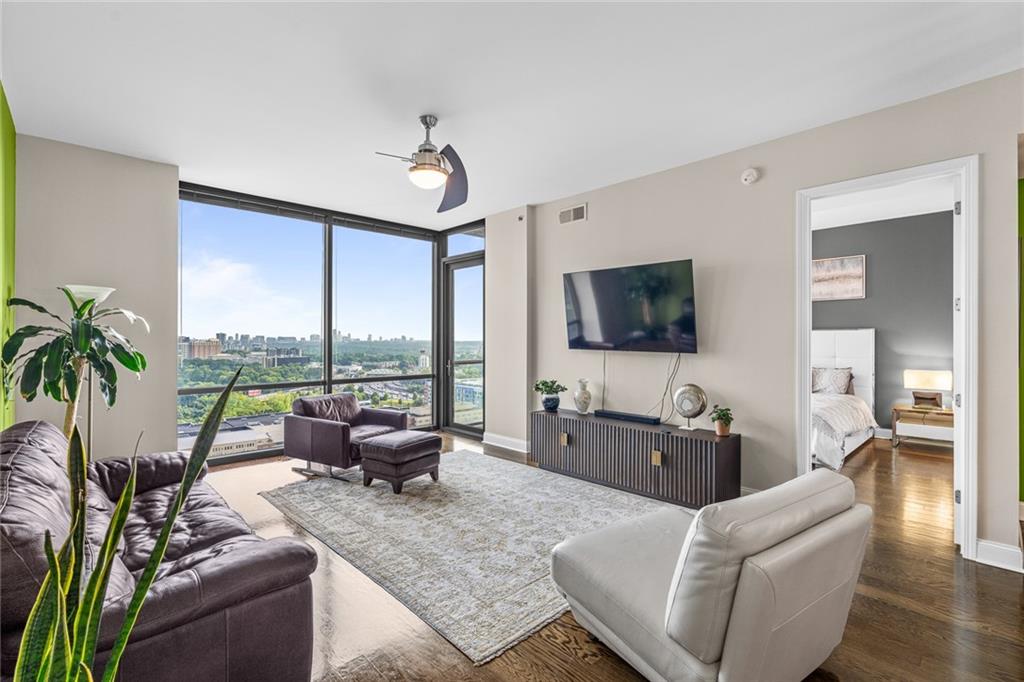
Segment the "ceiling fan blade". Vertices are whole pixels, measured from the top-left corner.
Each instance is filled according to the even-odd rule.
[[[438,213],[444,212],[464,204],[468,198],[468,180],[465,168],[460,158],[451,145],[447,145],[439,152],[448,162],[452,168],[445,185],[445,192],[441,203],[437,210]]]
[[[414,160],[412,158],[399,155],[391,154],[377,151],[376,154],[387,157],[399,159],[410,163]]]

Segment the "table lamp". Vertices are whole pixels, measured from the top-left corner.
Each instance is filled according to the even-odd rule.
[[[952,391],[953,381],[952,371],[946,370],[924,370],[906,369],[903,374],[904,378],[904,388],[912,391],[915,407],[926,407],[943,408],[942,391]]]

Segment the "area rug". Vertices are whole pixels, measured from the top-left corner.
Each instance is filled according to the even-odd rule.
[[[550,552],[564,538],[663,508],[666,504],[516,463],[468,451],[442,455],[438,484],[426,476],[406,482],[402,494],[393,495],[390,484],[382,481],[369,486],[319,477],[259,494],[399,600],[478,665],[487,662],[569,610],[550,577]]]

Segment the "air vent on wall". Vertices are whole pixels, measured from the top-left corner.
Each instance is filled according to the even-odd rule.
[[[580,221],[585,221],[587,218],[587,204],[585,203],[579,205],[564,209],[559,212],[559,223],[563,225]]]

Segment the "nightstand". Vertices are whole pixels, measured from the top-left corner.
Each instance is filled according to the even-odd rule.
[[[954,413],[952,409],[939,408],[917,407],[907,404],[898,404],[892,407],[892,446],[897,447],[902,437],[918,438],[948,442],[952,443],[954,439]]]

